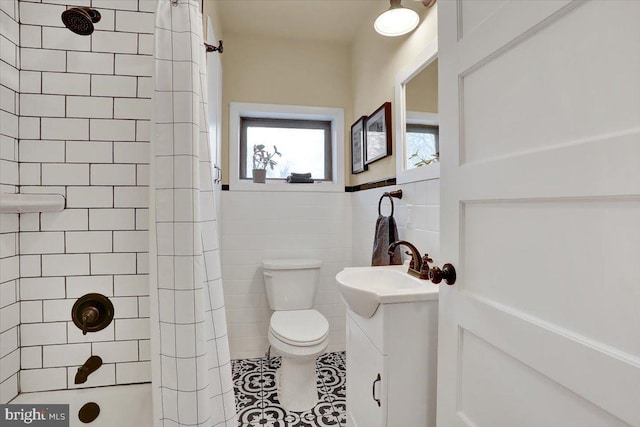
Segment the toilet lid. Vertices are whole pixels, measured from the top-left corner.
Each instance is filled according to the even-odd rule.
[[[321,342],[328,336],[329,326],[327,319],[316,310],[293,310],[289,311],[277,311],[273,313],[270,323],[270,329],[273,335],[280,340],[291,345],[302,346],[310,346],[315,345]]]

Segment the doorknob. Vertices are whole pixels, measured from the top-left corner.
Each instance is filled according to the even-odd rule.
[[[443,265],[442,269],[436,266],[432,267],[429,271],[429,278],[434,284],[438,284],[444,279],[447,285],[453,285],[456,280],[456,273],[455,269],[453,265],[449,263]]]

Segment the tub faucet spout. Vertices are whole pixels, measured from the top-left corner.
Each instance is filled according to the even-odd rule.
[[[87,360],[82,366],[78,368],[75,378],[74,383],[77,384],[81,384],[86,382],[89,375],[97,370],[103,363],[102,359],[98,356],[90,356]]]

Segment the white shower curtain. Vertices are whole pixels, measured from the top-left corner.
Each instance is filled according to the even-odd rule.
[[[150,273],[152,359],[155,427],[200,427],[237,427],[223,294],[212,176],[211,152],[206,113],[206,66],[201,14],[197,0],[158,0],[155,35],[155,105],[152,142],[151,177],[150,232],[151,236]]]

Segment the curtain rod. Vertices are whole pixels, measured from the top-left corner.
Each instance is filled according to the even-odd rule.
[[[206,49],[206,52],[219,52],[221,55],[223,52],[223,42],[224,41],[220,40],[218,42],[218,46],[217,46],[204,42],[204,45]]]
[[[204,45],[207,53],[212,52],[219,52],[221,55],[223,52],[223,42],[224,41],[220,40],[218,42],[218,46],[217,46],[204,42]],[[201,13],[204,13],[204,0],[200,0],[200,9]],[[177,6],[179,1],[180,0],[170,0],[173,6]]]

